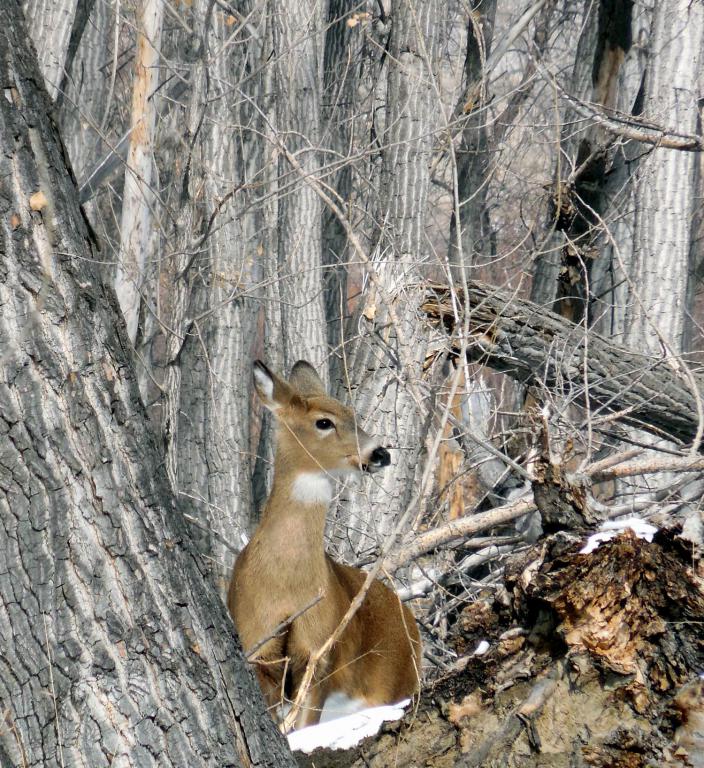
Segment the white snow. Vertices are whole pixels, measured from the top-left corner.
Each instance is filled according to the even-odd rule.
[[[602,524],[599,531],[589,537],[585,545],[579,552],[583,554],[588,554],[594,551],[604,542],[612,539],[625,530],[629,529],[633,531],[637,537],[652,543],[654,534],[659,530],[654,526],[636,517],[622,519],[611,521],[607,521]]]
[[[366,704],[363,700],[350,698],[343,693],[337,691],[330,694],[326,699],[324,703],[319,723],[323,723],[327,722],[360,712],[368,708]]]
[[[403,717],[405,708],[410,702],[409,698],[396,704],[365,709],[357,713],[294,731],[287,736],[290,749],[308,754],[318,748],[337,749],[348,749],[360,742],[361,740],[378,732],[383,722],[397,720]]]
[[[488,651],[490,647],[490,643],[485,640],[481,640],[478,644],[475,650],[472,655],[475,656],[479,656],[483,655]]]

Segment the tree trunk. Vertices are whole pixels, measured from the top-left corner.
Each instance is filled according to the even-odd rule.
[[[136,343],[142,300],[145,266],[152,251],[152,238],[153,234],[152,213],[154,202],[152,187],[156,110],[154,97],[159,83],[159,62],[164,4],[162,0],[142,0],[137,22],[138,30],[131,110],[130,139],[122,198],[120,234],[121,242],[115,277],[115,291],[126,321],[128,334],[132,343]]]
[[[625,324],[628,307],[628,287],[633,261],[635,212],[636,208],[634,182],[641,158],[647,158],[648,150],[637,141],[616,139],[612,165],[606,176],[604,188],[603,229],[599,236],[600,250],[591,267],[590,278],[590,323],[594,329],[620,343],[624,341]],[[642,114],[644,81],[648,62],[648,43],[653,12],[648,6],[633,6],[631,25],[632,44],[625,54],[624,62],[618,73],[618,88],[616,96],[616,108],[620,113],[638,118]]]
[[[253,105],[264,94],[260,77],[246,77],[246,73],[259,71],[264,48],[254,38],[245,46],[243,36],[261,32],[260,18],[244,8],[248,23],[233,28],[227,15],[215,11],[209,1],[194,4],[187,21],[199,40],[198,56],[194,58],[180,29],[171,42],[175,56],[183,55],[179,68],[191,82],[185,104],[174,105],[161,125],[159,165],[168,211],[176,213],[176,225],[167,240],[174,254],[160,263],[155,286],[163,312],[151,343],[151,358],[163,378],[165,394],[162,430],[167,447],[167,465],[176,491],[192,499],[198,512],[199,548],[207,557],[219,586],[226,586],[236,552],[242,548],[252,521],[251,364],[257,338],[261,268],[258,262],[266,244],[266,232],[256,200],[262,164],[261,117]],[[229,85],[237,77],[244,81],[234,97]]]
[[[323,293],[321,227],[322,204],[318,196],[298,171],[294,170],[281,152],[279,159],[278,195],[279,199],[277,272],[279,303],[269,305],[269,311],[280,312],[284,360],[286,372],[299,358],[309,359],[327,384],[327,336]],[[275,2],[270,5],[275,43],[278,59],[275,65],[276,98],[273,103],[276,138],[296,157],[304,175],[317,175],[320,170],[320,96],[322,89],[324,5],[321,0],[297,0],[285,3]]]
[[[328,165],[335,169],[326,176],[326,181],[333,189],[339,202],[350,211],[353,205],[354,175],[364,173],[365,167],[369,167],[369,160],[354,157],[360,142],[357,137],[367,125],[359,117],[360,104],[357,94],[361,72],[369,65],[370,56],[366,48],[363,28],[367,26],[366,15],[360,21],[360,3],[356,0],[329,0],[323,76],[324,86],[322,104],[324,143],[328,152]],[[348,272],[352,272],[351,278],[353,282],[357,276],[350,263],[355,257],[348,252],[347,236],[342,224],[332,211],[326,208],[322,212],[322,256],[325,269],[323,276],[328,343],[333,355],[331,362],[336,365],[341,355],[342,328],[348,317]]]
[[[0,105],[4,192],[0,255],[0,330],[4,361],[0,395],[1,468],[0,519],[5,534],[0,550],[0,631],[4,638],[0,691],[6,725],[0,732],[0,756],[6,765],[137,766],[281,766],[294,764],[268,716],[253,676],[243,660],[221,599],[202,576],[202,563],[194,553],[181,508],[174,501],[139,395],[127,340],[113,291],[103,285],[54,125],[45,117],[50,107],[33,54],[28,49],[18,7],[13,9],[0,32],[0,67],[7,98]]]
[[[476,265],[490,255],[490,222],[486,206],[488,186],[488,170],[491,158],[487,141],[487,83],[484,73],[485,64],[491,50],[496,10],[496,0],[481,0],[474,2],[467,29],[467,49],[464,75],[466,85],[464,103],[461,108],[465,116],[460,145],[456,151],[458,201],[451,220],[449,239],[449,258],[454,280],[459,284],[463,283],[464,266]]]
[[[556,298],[556,311],[574,322],[589,321],[592,264],[599,258],[598,243],[605,206],[605,189],[614,154],[609,136],[598,123],[587,123],[584,128],[578,114],[570,104],[565,111],[561,133],[561,150],[557,159],[556,182],[552,201],[553,225],[565,235],[558,268],[549,254],[539,259],[532,298],[537,303]],[[588,5],[577,49],[568,95],[582,101],[600,105],[609,111],[617,105],[623,63],[632,46],[632,0],[603,0]],[[546,294],[548,274],[552,277],[553,295]]]
[[[119,117],[116,85],[118,77],[119,58],[118,37],[120,23],[111,4],[95,3],[91,8],[89,20],[77,45],[77,49],[65,78],[65,84],[59,96],[59,118],[62,137],[69,153],[73,169],[80,186],[86,181],[91,172],[110,152],[110,148],[117,146],[124,129]],[[94,225],[102,219],[110,222],[112,218],[106,211],[104,217],[93,216]],[[114,238],[114,232],[111,238],[105,238],[105,243]]]
[[[634,263],[629,276],[629,298],[625,342],[633,348],[661,355],[664,342],[670,353],[678,353],[684,349],[691,309],[686,302],[693,297],[688,288],[694,217],[699,198],[698,159],[693,153],[657,148],[640,164],[635,195]],[[674,4],[657,4],[654,15],[650,62],[643,111],[649,120],[672,127],[683,133],[698,133],[700,129],[700,68],[704,43],[704,10],[701,5],[678,2]]]
[[[60,100],[65,82],[65,72],[70,70],[72,54],[85,26],[94,0],[26,0],[22,4],[26,19],[32,19],[28,27],[37,52],[38,62],[48,94],[52,100]]]
[[[348,326],[347,337],[354,340],[347,349],[348,361],[343,362],[343,385],[354,386],[354,407],[362,416],[373,417],[375,432],[393,448],[393,467],[378,482],[351,493],[337,518],[341,524],[335,532],[340,548],[358,553],[372,549],[394,529],[416,490],[424,467],[430,405],[420,393],[426,347],[425,335],[417,320],[417,282],[427,261],[428,245],[425,232],[432,152],[436,129],[442,124],[433,66],[437,50],[442,18],[441,5],[433,1],[420,4],[407,0],[396,0],[392,5],[386,93],[387,99],[383,145],[382,200],[379,219],[382,224],[373,258],[367,265],[371,275],[360,311]]]

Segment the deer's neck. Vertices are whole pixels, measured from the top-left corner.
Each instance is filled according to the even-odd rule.
[[[321,472],[306,472],[280,464],[277,460],[272,491],[266,503],[258,533],[262,539],[266,538],[282,554],[280,566],[325,568],[324,532],[326,513],[332,497],[333,487],[332,480]]]

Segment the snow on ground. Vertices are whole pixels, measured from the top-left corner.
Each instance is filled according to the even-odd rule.
[[[356,713],[294,731],[288,735],[288,742],[291,750],[303,752],[309,754],[318,748],[339,749],[348,749],[360,742],[361,740],[378,732],[383,722],[398,720],[403,717],[405,709],[410,702],[410,698],[393,705],[364,709]]]
[[[654,534],[659,530],[654,526],[636,517],[622,519],[611,521],[607,521],[602,524],[599,531],[589,537],[585,545],[579,552],[583,554],[589,554],[598,548],[600,544],[615,537],[620,533],[627,529],[633,530],[637,537],[652,542]]]

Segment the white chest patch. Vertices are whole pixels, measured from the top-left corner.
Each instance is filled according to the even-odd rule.
[[[321,473],[301,473],[295,479],[291,489],[293,498],[298,502],[307,504],[318,503],[329,504],[332,499],[332,495],[333,489],[331,480],[325,475]]]

